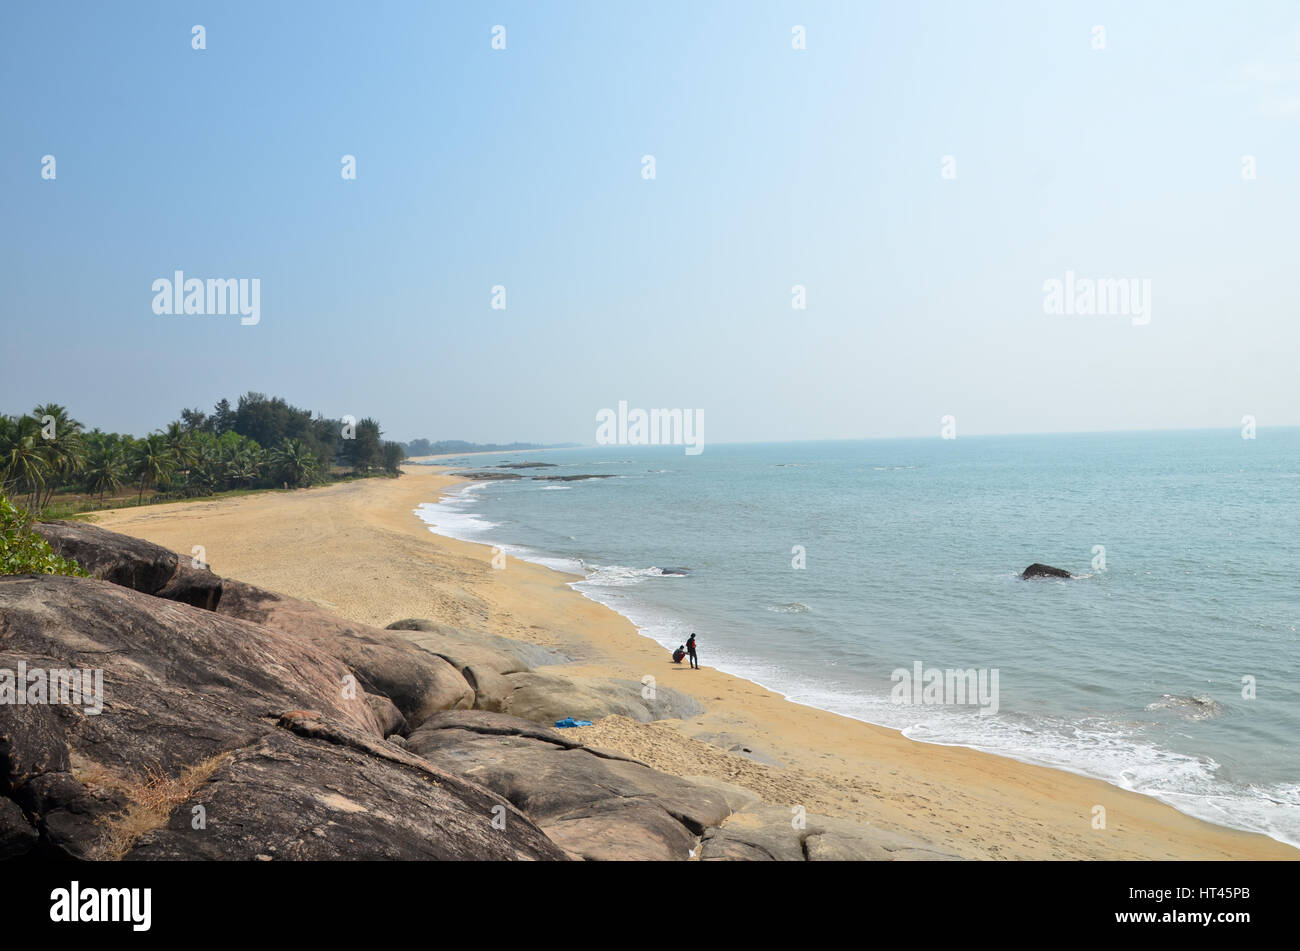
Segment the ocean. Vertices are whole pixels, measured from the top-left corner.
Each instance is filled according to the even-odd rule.
[[[1300,429],[1261,429],[1253,440],[1234,430],[907,439],[708,446],[700,456],[686,456],[681,447],[608,447],[454,458],[463,469],[542,461],[554,467],[511,470],[525,479],[473,483],[418,513],[440,534],[499,546],[510,554],[584,577],[574,588],[626,616],[668,651],[697,633],[701,663],[755,681],[794,701],[899,730],[918,741],[965,746],[1092,776],[1169,803],[1190,815],[1300,845]],[[895,703],[918,663],[922,670],[974,670],[997,688],[996,706],[951,694],[934,703]],[[1022,581],[1019,572],[1036,561],[1067,569],[1075,578]],[[531,476],[608,475],[608,479],[539,482]]]

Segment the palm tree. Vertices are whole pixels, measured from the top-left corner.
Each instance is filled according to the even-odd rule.
[[[92,450],[84,474],[85,486],[91,494],[97,493],[102,507],[105,492],[118,492],[126,475],[126,463],[121,449],[118,445],[105,443]]]
[[[154,433],[131,446],[131,472],[139,487],[138,504],[142,503],[143,490],[150,485],[156,485],[173,471],[175,460],[161,433]]]
[[[302,440],[296,439],[287,439],[272,455],[274,463],[287,483],[294,487],[306,485],[316,478],[319,461]]]
[[[175,460],[177,465],[183,469],[188,467],[193,460],[193,449],[191,433],[184,428],[180,422],[172,421],[164,432],[164,439]]]
[[[39,421],[30,415],[17,418],[3,417],[5,424],[0,429],[0,489],[8,493],[18,489],[27,496],[26,508],[34,512],[45,484],[45,476],[49,465],[41,439]]]
[[[193,442],[188,484],[200,494],[210,494],[221,482],[223,465],[220,453],[210,434],[203,433]]]
[[[232,451],[227,460],[226,467],[227,477],[240,487],[248,488],[259,478],[261,466],[260,448],[251,442],[245,442]]]
[[[82,424],[70,417],[65,407],[51,403],[36,406],[31,414],[39,423],[44,455],[50,477],[45,484],[45,498],[41,500],[38,493],[38,509],[48,504],[59,484],[68,480],[85,462],[85,448],[82,438]]]

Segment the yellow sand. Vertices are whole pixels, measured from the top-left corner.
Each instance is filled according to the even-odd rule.
[[[324,605],[353,620],[381,626],[405,617],[425,618],[561,648],[579,663],[561,668],[565,674],[657,678],[658,683],[694,695],[708,712],[690,721],[664,721],[647,725],[612,716],[574,734],[680,775],[711,775],[748,787],[772,804],[804,806],[808,812],[869,821],[883,828],[911,833],[965,857],[1016,859],[1295,859],[1300,851],[1260,835],[1235,831],[1193,819],[1159,802],[1092,779],[966,749],[918,743],[893,731],[795,704],[747,681],[712,670],[673,665],[663,650],[620,615],[567,587],[577,578],[513,559],[494,571],[488,547],[435,536],[412,512],[456,481],[430,466],[407,466],[401,479],[373,479],[312,489],[105,512],[96,523],[161,544],[188,556],[199,545],[215,572]],[[781,765],[765,765],[691,738],[700,733],[727,733]],[[1105,808],[1105,829],[1094,828],[1096,806]]]

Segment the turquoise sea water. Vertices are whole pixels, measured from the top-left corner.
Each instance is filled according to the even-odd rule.
[[[677,447],[611,447],[463,458],[466,467],[544,460],[557,468],[518,471],[523,475],[602,474],[617,478],[570,482],[481,482],[420,513],[441,534],[503,546],[508,552],[586,577],[576,588],[627,616],[668,650],[697,631],[702,663],[754,680],[802,703],[903,730],[917,740],[968,746],[1091,775],[1164,800],[1189,814],[1300,845],[1300,429],[1261,429],[1253,441],[1234,430],[710,446],[693,458]],[[974,704],[894,704],[892,672],[916,665],[998,672],[998,712],[983,716]],[[1021,582],[1018,573],[1034,561],[1069,569],[1076,579]],[[1243,697],[1243,678],[1253,678],[1255,698]],[[807,567],[791,566],[801,545]]]

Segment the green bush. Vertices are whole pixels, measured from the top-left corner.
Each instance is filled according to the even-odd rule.
[[[66,575],[88,577],[88,573],[74,561],[56,555],[47,541],[31,528],[31,516],[15,507],[4,495],[0,495],[0,575],[35,574]]]

